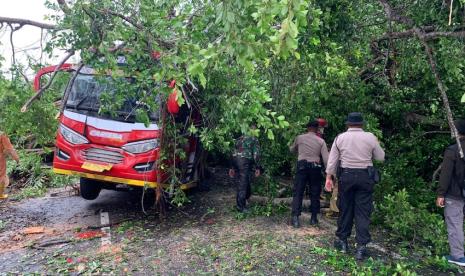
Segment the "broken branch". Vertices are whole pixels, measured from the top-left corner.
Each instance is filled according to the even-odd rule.
[[[425,40],[431,40],[443,37],[454,38],[461,38],[465,37],[465,31],[451,31],[447,32],[443,31],[438,32],[436,31],[432,31],[430,32],[426,32],[423,36]],[[414,38],[415,36],[415,29],[410,29],[405,31],[399,32],[395,32],[388,34],[385,35],[379,38],[377,41],[381,41],[391,39],[395,39]],[[422,29],[422,31],[426,31],[426,29]]]
[[[38,249],[44,249],[47,247],[63,244],[69,243],[73,241],[72,239],[51,239],[53,240],[49,240],[42,242],[43,243],[33,245],[32,247]]]
[[[428,60],[431,70],[435,79],[443,101],[447,117],[447,120],[449,124],[452,134],[455,138],[459,149],[460,157],[464,159],[464,153],[460,141],[458,133],[453,120],[453,117],[448,98],[446,91],[438,72],[432,49],[424,38],[424,34],[419,28],[415,28],[415,32],[420,41],[424,47]]]
[[[442,168],[442,163],[441,166],[440,164],[436,170],[435,170],[433,174],[431,183],[434,183],[438,177],[439,174]]]
[[[75,51],[71,49],[68,53],[60,62],[55,68],[47,84],[38,91],[25,103],[21,109],[21,112],[26,112],[28,108],[29,108],[33,101],[40,97],[44,92],[44,91],[50,87],[53,82],[54,79],[62,66],[70,57],[74,55]]]
[[[452,18],[453,6],[453,2],[455,1],[451,0],[450,6],[449,17],[448,25],[450,26],[452,23]]]
[[[74,73],[71,79],[66,88],[65,93],[63,97],[62,104],[61,108],[60,113],[63,112],[64,109],[68,100],[69,95],[72,87],[74,84],[75,80],[77,77],[79,73],[84,66],[85,65],[81,62],[78,68]]]
[[[21,26],[27,25],[34,26],[39,28],[53,30],[57,29],[57,26],[55,25],[39,22],[26,19],[16,18],[4,17],[0,16],[0,22],[10,24],[17,24]]]
[[[174,41],[170,41],[159,39],[161,38],[154,37],[152,33],[148,31],[147,30],[144,25],[143,25],[129,17],[119,13],[107,9],[103,10],[100,10],[101,13],[114,16],[119,18],[136,28],[140,31],[146,31],[149,37],[149,42],[153,40],[155,41],[161,46],[169,50],[170,49],[174,48]]]
[[[15,50],[13,39],[13,35],[15,30],[12,26],[13,25],[9,25],[11,29],[10,36],[10,41],[12,52],[12,64],[14,67],[16,63]]]
[[[439,35],[445,36],[458,37],[465,36],[465,32],[461,31],[455,32],[436,32],[426,33],[425,30],[415,26],[414,21],[409,18],[402,15],[395,11],[387,0],[379,0],[379,2],[383,7],[387,17],[399,23],[406,24],[411,29],[403,33],[409,33],[409,37],[412,31],[424,47],[432,73],[434,77],[441,96],[446,113],[447,121],[451,130],[451,134],[456,140],[459,149],[460,157],[464,159],[464,153],[460,141],[458,133],[453,120],[453,117],[448,98],[445,88],[438,72],[432,49],[428,44],[427,40],[432,38],[439,37]],[[388,39],[392,39],[392,33],[388,34]]]
[[[267,197],[263,196],[258,196],[252,195],[249,200],[252,203],[265,204],[270,203],[273,205],[291,205],[294,198],[290,197],[280,198],[275,198],[271,199]],[[309,208],[311,201],[308,199],[304,199],[302,203],[302,207],[305,208]],[[329,206],[329,202],[324,200],[321,200],[321,206],[322,208],[327,207]]]
[[[57,0],[57,2],[60,8],[65,14],[69,14],[71,11],[71,10],[65,1],[66,0]]]

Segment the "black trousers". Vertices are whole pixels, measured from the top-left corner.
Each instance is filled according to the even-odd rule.
[[[310,210],[312,214],[317,214],[320,210],[320,201],[322,174],[321,170],[321,166],[302,160],[304,161],[298,161],[296,170],[296,174],[294,184],[293,194],[292,211],[292,216],[300,216],[302,209],[302,202],[306,186],[309,185],[310,199],[311,201]]]
[[[238,180],[236,198],[236,202],[238,210],[243,210],[246,206],[246,200],[250,198],[251,194],[251,186],[250,182],[252,169],[254,161],[249,159],[240,157],[233,158],[233,165],[236,172],[236,176]]]
[[[371,241],[371,237],[369,231],[369,226],[371,222],[370,216],[373,210],[373,197],[374,181],[370,178],[366,169],[343,169],[340,180],[337,205],[340,211],[340,214],[338,220],[338,227],[335,235],[342,240],[346,240],[351,234],[353,224],[355,219],[356,238],[357,245],[365,245]]]

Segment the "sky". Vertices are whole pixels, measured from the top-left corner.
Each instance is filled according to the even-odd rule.
[[[45,0],[0,0],[0,16],[7,17],[13,17],[33,20],[35,21],[53,23],[44,19],[45,17],[53,12],[49,10],[44,6]],[[40,57],[40,44],[41,32],[40,28],[29,26],[25,26],[14,33],[13,39],[16,52],[16,60],[20,63],[26,63],[26,53],[39,61]],[[0,55],[4,57],[1,69],[3,71],[7,70],[11,65],[12,53],[10,43],[10,31],[9,27],[3,27],[0,31]],[[57,51],[52,59],[48,59],[44,54],[42,62],[55,63],[59,62],[60,58],[64,53]],[[33,74],[32,70],[27,72],[28,75]]]

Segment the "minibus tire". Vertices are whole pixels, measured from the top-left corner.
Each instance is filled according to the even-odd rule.
[[[80,189],[81,197],[87,200],[93,200],[97,198],[102,188],[101,187],[100,182],[97,181],[92,179],[84,178],[80,177]]]

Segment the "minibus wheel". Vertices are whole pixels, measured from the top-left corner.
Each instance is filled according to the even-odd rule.
[[[101,190],[101,186],[100,182],[97,181],[92,179],[84,178],[80,178],[80,189],[81,197],[87,200],[93,200],[97,198],[98,197]]]

